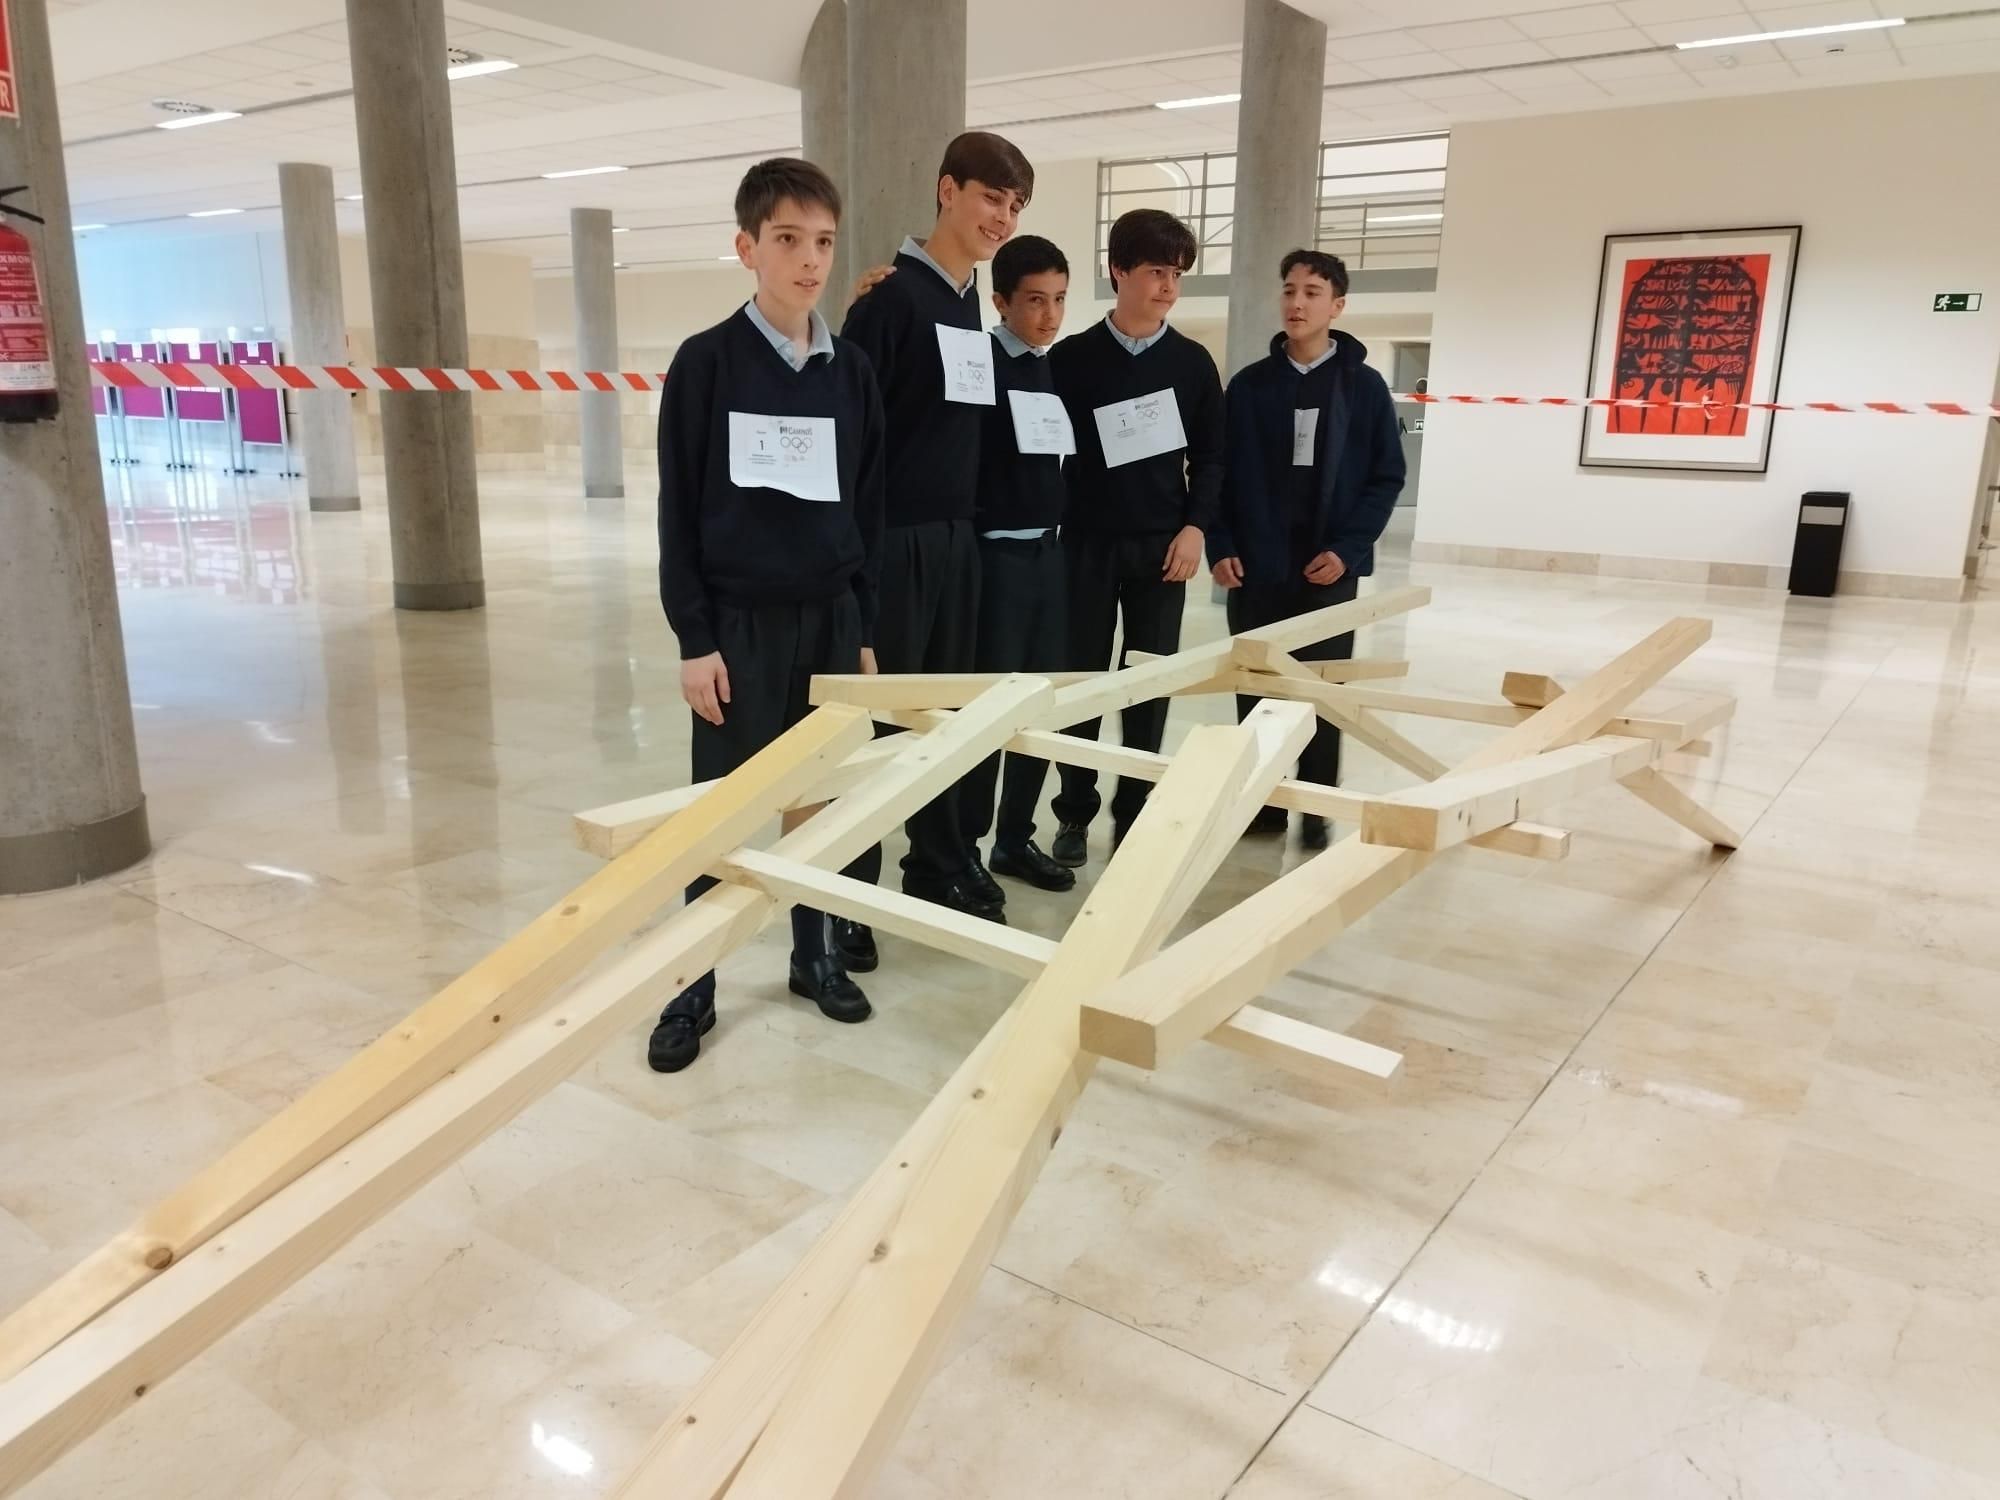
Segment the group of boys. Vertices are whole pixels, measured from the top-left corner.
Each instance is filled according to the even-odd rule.
[[[869,273],[837,339],[818,310],[838,230],[840,194],[819,167],[786,157],[753,166],[736,194],[737,254],[758,283],[743,309],[680,346],[667,377],[659,424],[661,594],[682,658],[682,692],[693,711],[692,772],[697,782],[725,776],[806,714],[814,674],[1108,670],[1120,621],[1126,652],[1177,651],[1187,584],[1207,557],[1234,632],[1352,599],[1404,482],[1398,427],[1384,381],[1363,363],[1364,346],[1334,329],[1349,283],[1338,258],[1301,249],[1282,262],[1282,330],[1269,355],[1223,385],[1207,350],[1166,323],[1198,249],[1189,226],[1160,209],[1132,210],[1111,226],[1107,255],[1117,303],[1105,320],[1058,344],[1070,267],[1057,245],[1014,230],[1033,193],[1033,167],[1009,141],[970,131],[949,143],[938,173],[936,223],[926,240],[906,239],[892,266]],[[1052,892],[1072,888],[1101,802],[1094,770],[1062,765],[1050,849],[1034,839],[1046,762],[998,752],[907,820],[902,890],[962,912],[1004,923],[1003,875]],[[794,906],[789,988],[838,1022],[865,1021],[871,1007],[854,978],[880,961],[868,926]],[[713,972],[668,1004],[649,1042],[649,1065],[664,1073],[687,1067],[715,1020]],[[1159,699],[1123,711],[1123,744],[1158,751],[1167,704]],[[1308,780],[1338,782],[1339,733],[1323,723],[1301,761]],[[1142,810],[1150,782],[1121,777],[1111,802],[1114,848]],[[990,259],[999,326],[983,331],[975,269]],[[846,875],[879,880],[880,846],[849,864]],[[1298,653],[1308,660],[1349,655],[1351,635]],[[1251,830],[1281,834],[1285,812],[1266,808]],[[1304,818],[1306,847],[1325,847],[1325,820]],[[817,809],[787,811],[787,832]],[[1095,739],[1095,720],[1067,731]]]

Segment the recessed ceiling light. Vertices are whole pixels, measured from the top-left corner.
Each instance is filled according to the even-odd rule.
[[[1743,45],[1832,34],[1893,28],[1906,24],[1904,18],[1886,18],[1703,39],[1675,44],[1679,51],[1723,46]]]
[[[73,225],[72,233],[81,233],[90,231],[107,229],[109,224],[97,223]]]
[[[447,79],[453,81],[498,73],[513,70],[519,67],[519,63],[501,58],[477,58],[456,64],[447,68]]]
[[[197,219],[241,214],[244,210],[240,208],[230,207],[191,212],[186,216]]]
[[[614,270],[627,268],[627,264],[620,262],[614,262],[613,266]]]
[[[213,110],[198,114],[182,115],[174,119],[158,122],[155,127],[164,130],[177,130],[242,118],[240,112],[224,110]]]
[[[1156,102],[1155,107],[1160,109],[1167,110],[1213,106],[1237,103],[1242,97],[1239,92],[1206,96],[1201,96]]]
[[[544,179],[557,179],[622,172],[628,169],[622,165],[604,165],[545,173],[541,174]]]

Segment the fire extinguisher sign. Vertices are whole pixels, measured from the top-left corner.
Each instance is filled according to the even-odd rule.
[[[55,384],[45,317],[32,249],[24,237],[4,224],[0,224],[0,396],[51,391]]]
[[[18,105],[11,49],[10,23],[7,0],[0,0],[0,119],[18,119]]]

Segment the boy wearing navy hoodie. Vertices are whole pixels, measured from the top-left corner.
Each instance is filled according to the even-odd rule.
[[[832,334],[816,306],[831,266],[840,210],[838,191],[818,166],[779,157],[752,167],[736,193],[737,254],[757,278],[756,296],[734,315],[680,345],[666,380],[659,422],[660,593],[681,653],[682,694],[692,709],[693,780],[725,776],[808,714],[809,679],[816,673],[872,672],[883,511],[884,418],[868,356]],[[871,1008],[837,949],[830,950],[823,913],[795,906],[789,987],[838,1022],[865,1021]],[[693,1062],[715,1020],[715,977],[710,971],[668,1005],[649,1040],[649,1065],[657,1072],[677,1072]],[[705,877],[688,888],[690,902],[715,884]],[[786,812],[788,832],[815,809]]]
[[[1360,579],[1373,571],[1374,549],[1406,480],[1399,428],[1385,380],[1366,363],[1363,343],[1331,326],[1344,309],[1350,279],[1338,256],[1296,249],[1282,260],[1280,306],[1284,330],[1272,339],[1270,355],[1239,372],[1227,386],[1227,465],[1218,518],[1205,537],[1213,578],[1226,592],[1226,614],[1232,634],[1354,599]],[[1340,731],[1322,721],[1300,760],[1303,779],[1334,786],[1339,780]],[[1348,659],[1354,646],[1351,632],[1296,652],[1301,660]],[[1250,833],[1283,833],[1287,811],[1266,807],[1250,824]],[[1327,846],[1325,818],[1306,814],[1301,839],[1310,850]],[[1259,700],[1239,696],[1239,719]]]

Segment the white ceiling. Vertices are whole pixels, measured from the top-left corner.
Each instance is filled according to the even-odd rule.
[[[530,255],[543,268],[566,265],[569,207],[608,206],[630,230],[617,244],[632,266],[707,262],[727,248],[729,199],[746,159],[799,146],[796,52],[817,0],[733,0],[727,8],[679,0],[564,0],[559,27],[546,0],[444,0],[450,45],[520,63],[518,70],[452,84],[463,234],[468,242]],[[1448,127],[1458,121],[2000,69],[2000,8],[1973,9],[1965,0],[1842,0],[1775,8],[1744,0],[1365,0],[1293,0],[1330,23],[1321,133],[1327,140]],[[340,194],[360,192],[342,0],[55,0],[51,17],[75,222],[112,224],[106,234],[204,233],[276,227],[276,163],[296,159],[331,164]],[[1233,106],[1159,112],[1156,101],[1237,89],[1239,0],[970,0],[971,124],[1001,127],[1037,160],[1229,149],[1235,138]],[[1902,29],[1677,53],[1676,41],[1886,16],[1912,17]],[[247,111],[246,118],[189,130],[159,131],[158,97]],[[635,168],[619,174],[546,182],[539,173],[604,163]],[[342,202],[343,226],[359,233],[365,204]],[[190,211],[241,207],[243,215],[189,221]]]

